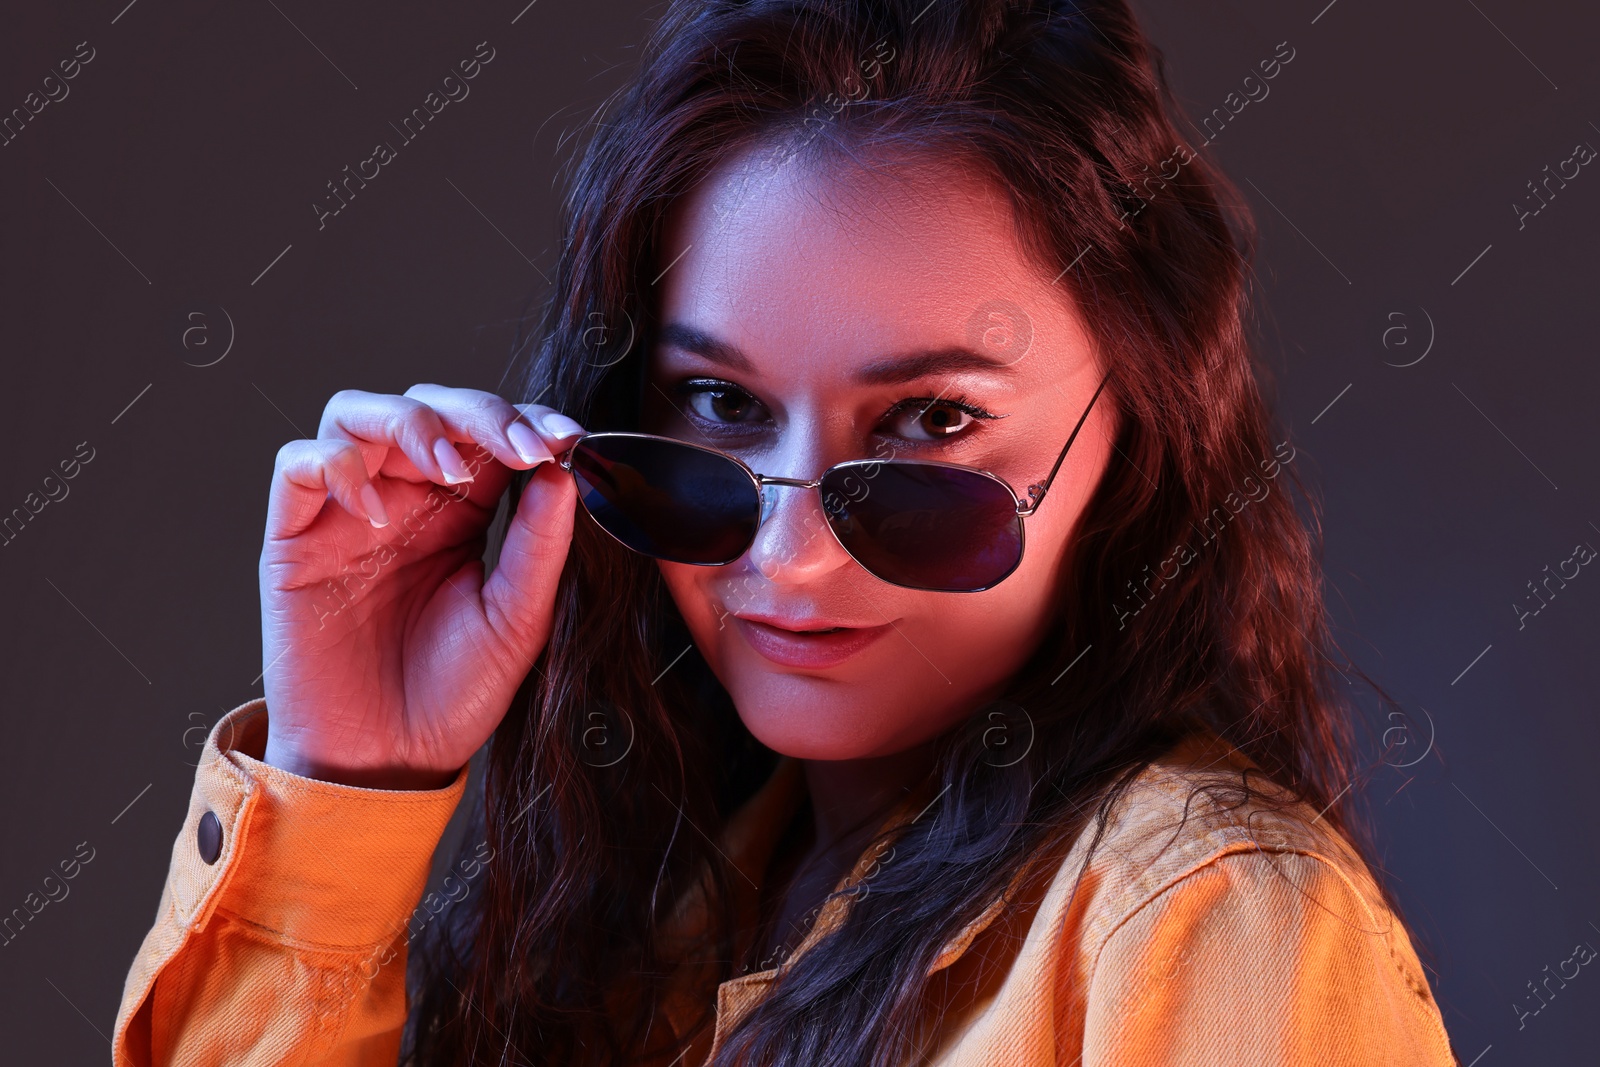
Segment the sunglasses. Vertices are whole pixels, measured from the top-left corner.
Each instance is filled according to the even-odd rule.
[[[832,466],[812,481],[761,475],[730,453],[661,436],[634,432],[596,432],[583,435],[559,459],[561,467],[573,473],[584,509],[606,533],[632,550],[663,561],[716,567],[734,562],[750,549],[763,518],[762,495],[766,485],[819,490],[827,525],[846,552],[869,573],[891,584],[913,589],[949,592],[978,592],[997,585],[1019,567],[1024,551],[1024,520],[1037,510],[1096,400],[1110,378],[1105,375],[1043,482],[1031,484],[1024,499],[1004,480],[982,469],[948,463],[905,459],[854,459]]]

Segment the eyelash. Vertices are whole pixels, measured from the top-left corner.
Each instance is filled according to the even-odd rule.
[[[885,414],[885,418],[898,415],[907,410],[924,409],[935,404],[940,404],[956,408],[975,418],[983,420],[998,419],[999,415],[989,412],[978,406],[961,393],[953,396],[945,395],[907,398],[898,402]]]
[[[885,412],[883,420],[891,419],[909,410],[925,409],[935,404],[953,407],[978,420],[992,420],[1004,417],[981,408],[963,394],[911,397],[898,401]],[[734,383],[715,379],[692,379],[680,383],[675,390],[683,400],[697,394],[722,392],[741,394],[758,403],[755,397]],[[971,425],[959,433],[950,435],[950,439],[963,439],[971,435],[972,430]],[[738,424],[711,424],[723,432],[739,432],[733,428]],[[684,407],[683,412],[685,417],[698,423],[706,421]],[[937,439],[927,441],[915,440],[918,445],[935,445],[941,442]]]

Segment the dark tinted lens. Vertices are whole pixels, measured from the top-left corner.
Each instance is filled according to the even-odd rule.
[[[724,564],[739,558],[752,542],[760,513],[760,494],[748,476],[731,460],[699,448],[663,439],[597,434],[582,438],[572,451],[571,463],[583,505],[601,526],[629,547],[653,557],[681,563]]]
[[[913,462],[882,462],[837,468],[826,475],[821,486],[824,508],[841,542],[868,571],[895,584],[942,591],[972,591],[992,586],[1014,570],[1022,554],[1022,525],[1015,499],[1002,483],[976,472]]]

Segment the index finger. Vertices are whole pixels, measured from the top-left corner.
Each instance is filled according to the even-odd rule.
[[[532,466],[551,458],[565,448],[563,441],[584,432],[581,425],[551,408],[537,404],[514,405],[496,394],[476,389],[446,387],[434,384],[418,384],[407,390],[405,396],[426,404],[436,412],[448,430],[468,435],[467,439],[491,446],[497,445],[515,455],[523,463],[507,462],[511,467]],[[507,461],[498,449],[495,456]]]

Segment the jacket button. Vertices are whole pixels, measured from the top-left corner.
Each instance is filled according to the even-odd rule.
[[[215,864],[220,855],[222,847],[222,828],[219,819],[214,812],[207,810],[198,822],[197,841],[199,853],[204,862],[209,865]]]

